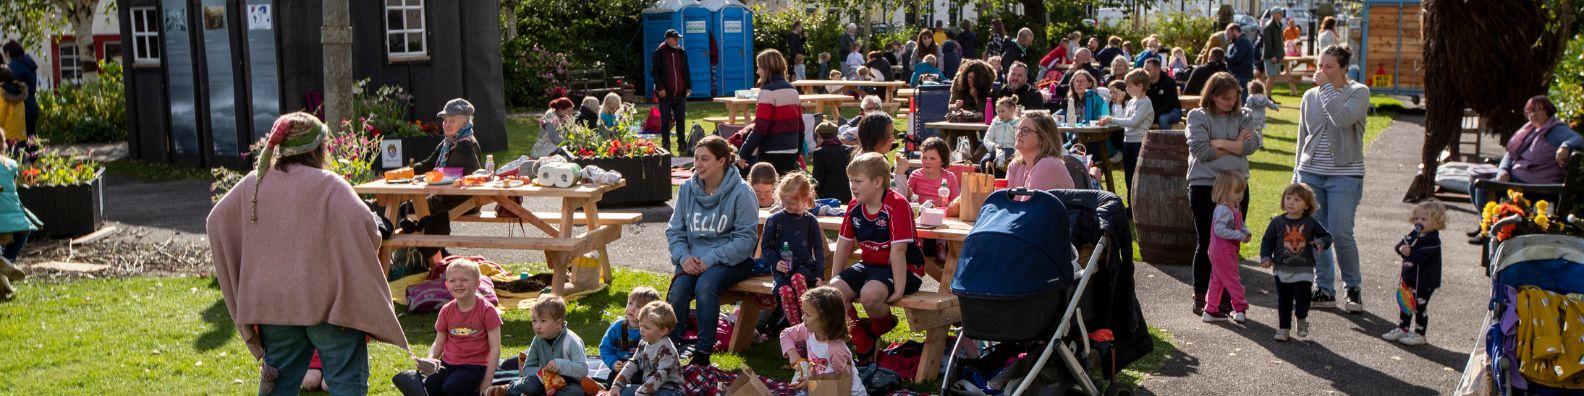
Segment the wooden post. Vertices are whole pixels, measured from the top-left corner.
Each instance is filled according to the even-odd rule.
[[[322,6],[322,17],[321,40],[323,48],[324,122],[334,128],[343,120],[349,119],[352,112],[352,29],[349,22],[349,1],[323,1]]]

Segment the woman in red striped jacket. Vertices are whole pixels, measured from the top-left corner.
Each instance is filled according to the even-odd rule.
[[[773,165],[779,174],[801,169],[797,161],[802,152],[804,129],[802,109],[798,91],[786,81],[787,63],[781,53],[773,48],[759,53],[756,58],[760,87],[752,130],[740,150],[748,163],[767,162]]]

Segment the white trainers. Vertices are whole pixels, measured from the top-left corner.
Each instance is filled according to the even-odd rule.
[[[1302,319],[1298,319],[1296,322],[1295,336],[1302,338],[1307,338],[1309,334],[1309,324],[1306,320]]]
[[[1397,340],[1397,341],[1404,345],[1408,345],[1412,346],[1423,345],[1427,343],[1426,337],[1415,333],[1407,333]]]
[[[1411,334],[1399,328],[1394,328],[1393,330],[1383,335],[1382,334],[1382,338],[1388,341],[1398,341],[1406,336]]]
[[[1237,323],[1243,323],[1247,320],[1245,312],[1236,312],[1231,315],[1231,320]]]
[[[1285,342],[1290,340],[1290,331],[1287,329],[1279,329],[1274,336],[1274,340],[1280,342]]]
[[[1343,306],[1343,310],[1348,313],[1352,314],[1363,313],[1363,308],[1361,293],[1358,288],[1348,288],[1346,294],[1346,301]]]
[[[1213,314],[1209,312],[1205,312],[1201,314],[1201,320],[1204,322],[1213,322],[1224,321],[1228,320],[1228,316],[1226,314],[1218,313]]]

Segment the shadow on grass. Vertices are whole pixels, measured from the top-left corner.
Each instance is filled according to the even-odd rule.
[[[233,338],[237,336],[237,332],[230,316],[224,299],[217,299],[201,313],[203,321],[208,324],[208,328],[194,340],[194,346],[198,351],[206,352],[223,347]]]

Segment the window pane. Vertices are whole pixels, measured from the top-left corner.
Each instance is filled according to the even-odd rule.
[[[423,17],[421,9],[410,9],[405,11],[407,24],[405,28],[409,30],[420,29],[423,27]]]
[[[148,37],[147,53],[146,53],[144,58],[157,61],[160,59],[160,48],[161,42],[153,37]]]
[[[407,5],[421,8],[423,4],[421,0],[406,0]]]
[[[397,10],[392,10],[387,12],[387,31],[395,31],[404,29],[401,11]]]
[[[422,33],[406,33],[407,41],[407,51],[414,53],[425,53],[425,48]]]
[[[406,52],[404,35],[399,33],[394,34],[388,34],[388,49],[389,53],[393,54]]]
[[[395,6],[400,6],[403,2],[403,0],[387,0],[386,2],[386,6],[388,7]]]

